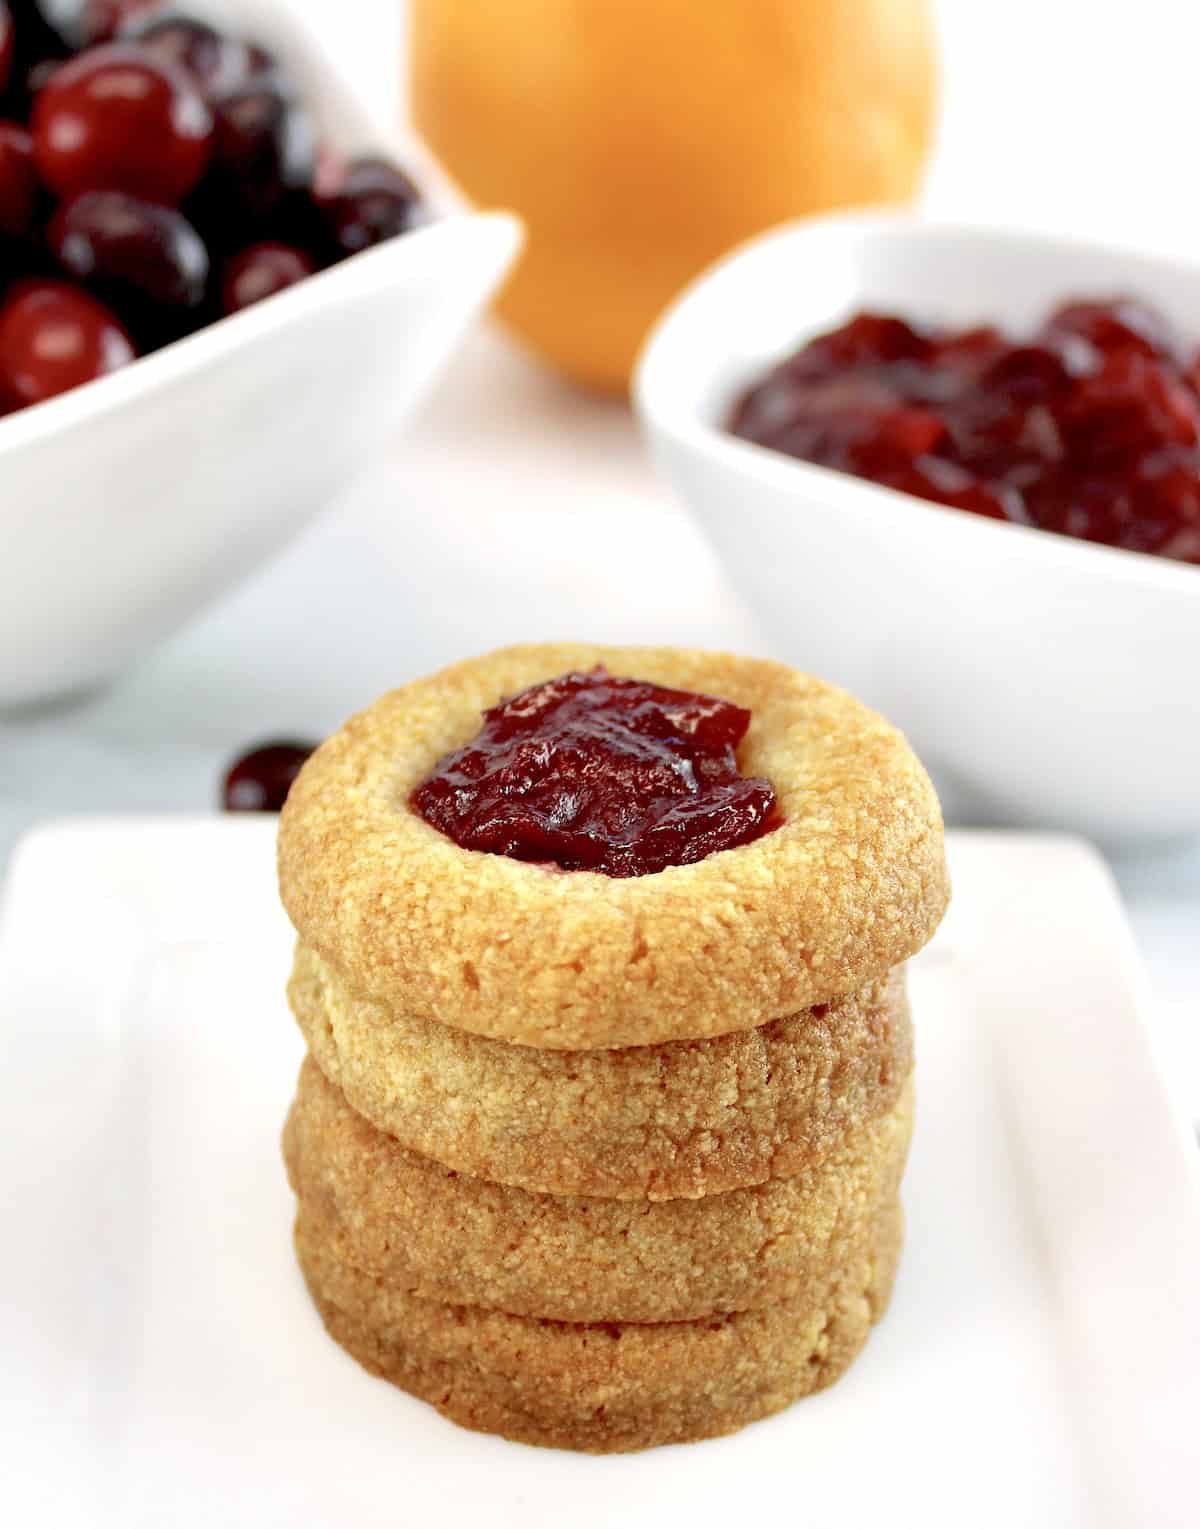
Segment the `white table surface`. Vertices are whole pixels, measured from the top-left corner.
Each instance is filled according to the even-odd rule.
[[[626,411],[561,386],[491,333],[474,338],[421,418],[337,508],[270,567],[104,694],[72,707],[0,720],[0,866],[20,831],[47,817],[85,812],[194,810],[213,803],[221,765],[246,743],[273,734],[322,735],[381,690],[457,657],[507,641],[555,638],[676,642],[765,652],[768,645],[684,513],[652,476]],[[1180,248],[1192,238],[1193,77],[1200,22],[1170,0],[1148,0],[1110,20],[1079,0],[1012,0],[1002,14],[984,0],[943,0],[947,84],[943,138],[926,199],[939,213],[1132,239],[1156,248]],[[1155,1036],[1173,1085],[1194,1119],[1200,1119],[1200,843],[1113,863],[1153,985]],[[290,0],[308,12],[382,114],[392,110],[401,27],[391,0]]]

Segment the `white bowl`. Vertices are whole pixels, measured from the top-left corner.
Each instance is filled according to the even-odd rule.
[[[1075,294],[1133,292],[1160,305],[1183,333],[1200,342],[1200,267],[1050,239],[936,226],[898,215],[847,217],[786,226],[741,248],[692,285],[661,320],[642,355],[635,383],[636,404],[656,458],[694,512],[784,658],[851,689],[901,725],[929,764],[955,817],[1071,828],[1110,841],[1174,837],[1200,829],[1200,692],[1194,671],[1200,647],[1200,569],[973,516],[784,456],[728,435],[721,424],[739,389],[801,342],[863,306],[962,324],[991,320],[1027,327],[1057,300]]]
[[[431,384],[509,266],[520,241],[519,225],[507,214],[457,215],[382,245],[90,385],[0,421],[0,706],[86,689],[111,676],[260,564],[356,478]],[[261,39],[303,80],[326,141],[349,153],[375,151],[410,159],[403,147],[382,140],[322,59],[319,47],[280,6],[256,0],[198,0],[187,9]]]

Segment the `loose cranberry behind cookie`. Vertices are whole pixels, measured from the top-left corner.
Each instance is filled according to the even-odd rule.
[[[293,740],[276,740],[258,745],[238,757],[228,769],[222,784],[221,803],[224,810],[231,812],[259,812],[276,813],[281,811],[291,787],[304,764],[314,750],[315,744]]]

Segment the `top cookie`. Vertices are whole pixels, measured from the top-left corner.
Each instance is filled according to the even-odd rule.
[[[399,1011],[519,1044],[567,1050],[651,1044],[745,1030],[854,991],[917,952],[936,929],[948,899],[940,812],[930,781],[900,734],[847,694],[777,663],[692,650],[549,645],[514,647],[456,665],[388,694],[330,738],[306,764],[283,811],[279,842],[280,887],[285,907],[304,940],[341,973],[348,987]],[[485,709],[537,682],[601,664],[612,674],[720,697],[752,711],[752,721],[737,756],[743,774],[764,777],[774,786],[782,824],[755,840],[691,864],[624,879],[539,865],[460,847],[413,812],[408,799],[442,757],[477,735]]]

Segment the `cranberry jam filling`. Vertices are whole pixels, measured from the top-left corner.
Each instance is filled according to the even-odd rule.
[[[443,758],[410,799],[416,813],[464,848],[617,877],[639,876],[698,861],[713,853],[751,842],[779,825],[776,796],[768,780],[740,776],[735,753],[749,726],[752,713],[727,701],[609,674],[601,667],[586,673],[569,673],[533,687],[485,712],[482,730],[469,744]]]
[[[956,508],[1105,544],[1200,564],[1200,355],[1188,353],[1163,316],[1141,301],[1120,299],[1066,301],[1026,340],[988,326],[964,331],[919,329],[898,317],[864,313],[806,345],[750,388],[734,406],[728,427],[750,441]]]

